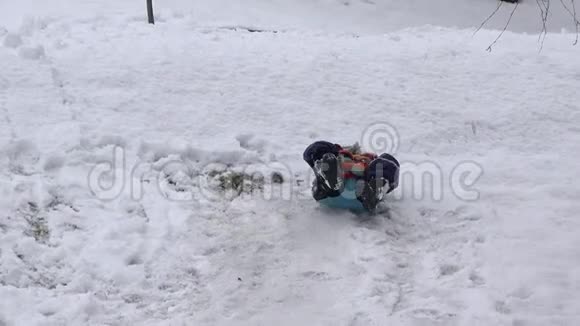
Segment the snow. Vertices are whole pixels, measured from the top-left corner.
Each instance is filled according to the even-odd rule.
[[[578,157],[580,153],[580,63],[574,35],[559,30],[573,30],[555,7],[550,32],[539,52],[536,3],[524,2],[510,30],[487,52],[505,22],[499,19],[473,36],[481,21],[495,8],[495,1],[442,1],[438,7],[429,1],[282,1],[156,1],[157,25],[145,25],[142,4],[126,1],[55,1],[45,5],[28,0],[0,3],[0,63],[0,325],[436,325],[574,325],[580,323],[580,243]],[[300,157],[305,146],[318,139],[390,149],[402,163],[401,185],[375,217],[322,208],[309,197],[311,173]],[[265,182],[253,193],[220,193],[219,178],[207,178],[210,171],[265,175]],[[282,175],[282,185],[269,180],[273,171]],[[423,172],[434,177],[420,182]]]

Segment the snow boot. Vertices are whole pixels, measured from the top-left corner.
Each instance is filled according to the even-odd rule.
[[[379,202],[383,199],[384,193],[384,187],[386,183],[386,180],[382,178],[378,179],[372,178],[364,182],[362,188],[357,196],[357,198],[362,204],[364,208],[370,212],[374,212]]]
[[[331,153],[327,153],[319,160],[315,161],[313,169],[317,179],[315,185],[318,189],[313,189],[313,193],[317,192],[319,193],[324,192],[328,193],[332,196],[333,192],[339,194],[342,189],[344,184],[342,166],[339,158],[335,155]]]

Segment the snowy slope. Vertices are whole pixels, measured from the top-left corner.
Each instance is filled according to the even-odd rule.
[[[580,62],[573,34],[549,34],[540,54],[537,35],[506,33],[490,53],[485,50],[499,33],[483,29],[473,38],[474,24],[462,29],[425,26],[414,22],[437,23],[392,2],[377,2],[377,6],[396,6],[400,25],[348,19],[366,12],[361,2],[350,12],[335,2],[256,2],[256,6],[231,5],[218,12],[210,10],[220,3],[202,3],[206,14],[183,8],[184,2],[159,2],[159,23],[154,27],[143,24],[141,13],[126,13],[136,6],[130,2],[57,2],[51,8],[1,3],[6,24],[0,30],[0,195],[0,325],[490,325],[577,325],[580,321],[580,240],[578,166],[580,134]],[[377,120],[395,126],[400,143],[395,154],[403,163],[403,173],[426,166],[442,172],[440,189],[427,181],[422,198],[412,195],[418,190],[408,173],[382,213],[374,218],[321,208],[309,198],[309,172],[301,159],[303,148],[320,138],[345,143],[364,140],[363,131]],[[285,174],[283,186],[266,184],[266,191],[234,198],[218,198],[198,173],[208,167],[227,165],[264,172],[275,170]],[[480,195],[475,201],[456,194],[452,176],[467,160],[484,171],[473,187]],[[252,33],[231,27],[248,25],[281,32]],[[308,11],[309,6],[321,6],[335,11]],[[102,162],[115,164],[113,175]],[[23,22],[19,13],[35,13]],[[294,13],[311,12],[314,19]]]

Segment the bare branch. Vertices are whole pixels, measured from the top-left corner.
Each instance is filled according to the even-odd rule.
[[[540,52],[542,51],[548,32],[548,19],[551,13],[550,11],[551,7],[551,0],[535,0],[538,7],[542,26],[541,30],[538,36],[538,41],[540,44]],[[518,0],[514,1],[502,0],[498,0],[498,4],[494,11],[487,17],[475,31],[473,35],[477,34],[500,10],[504,1],[515,3],[514,7],[505,26],[496,39],[488,46],[487,51],[491,52],[492,48],[499,40],[503,35],[507,29],[519,5],[520,1]],[[572,18],[575,28],[575,39],[573,45],[577,45],[580,40],[580,20],[577,13],[575,2],[575,0],[570,0],[571,6],[566,3],[565,0],[559,0],[562,5]]]
[[[538,36],[538,42],[540,42],[542,38],[546,33],[547,35],[547,16],[548,14],[546,5],[544,3],[545,0],[536,0],[536,2],[540,11],[540,16],[542,24],[542,28]]]
[[[573,44],[573,45],[577,45],[578,44],[579,32],[580,25],[580,21],[578,21],[575,3],[575,0],[571,0],[573,11],[573,18],[575,22],[576,32],[576,38],[574,43]]]
[[[492,12],[490,16],[485,19],[482,23],[476,30],[473,34],[474,35],[481,30],[488,21],[498,12],[501,7],[503,3],[503,1],[498,1],[498,5],[494,11]]]
[[[543,25],[543,33],[540,33],[539,38],[541,39],[541,43],[539,51],[540,52],[542,51],[547,33],[547,27],[548,17],[550,10],[550,0],[544,0],[545,2],[545,10],[544,15],[542,19]]]
[[[575,2],[575,0],[571,0],[572,9],[571,9],[565,4],[564,0],[560,0],[560,1],[562,5],[570,15],[572,17],[574,25],[575,25],[576,37],[574,42],[573,45],[577,45],[580,31],[580,22],[577,17]]]
[[[574,17],[572,12],[569,7],[568,7],[564,1],[565,0],[559,0],[562,5],[571,16]],[[574,4],[574,0],[571,0],[572,4],[573,6]]]
[[[488,46],[487,51],[490,52],[491,52],[493,45],[495,45],[507,29],[513,17],[513,16],[519,5],[519,1],[518,3],[517,1],[512,11],[506,24],[501,32],[495,40]]]

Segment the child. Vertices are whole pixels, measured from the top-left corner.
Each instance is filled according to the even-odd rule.
[[[327,201],[344,202],[356,198],[363,208],[373,212],[383,196],[386,187],[386,193],[393,191],[398,185],[400,163],[392,155],[384,153],[379,156],[372,153],[366,153],[358,154],[357,144],[351,151],[339,145],[324,141],[317,141],[306,148],[303,157],[315,173],[316,179],[313,184],[312,194],[316,201]]]

